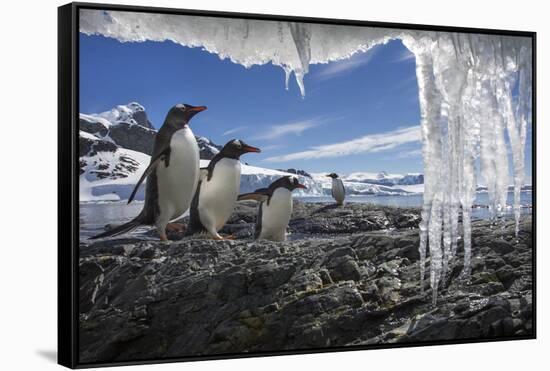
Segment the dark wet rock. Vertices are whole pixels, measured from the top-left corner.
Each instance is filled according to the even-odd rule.
[[[93,156],[99,152],[115,152],[117,148],[115,144],[106,140],[100,139],[99,138],[95,139],[80,136],[79,139],[79,155],[80,157],[88,155],[89,156]]]
[[[93,120],[85,119],[81,117],[79,120],[79,126],[80,130],[92,134],[98,134],[103,137],[103,136],[107,135],[108,131],[108,129],[105,125],[100,122]]]
[[[515,233],[512,221],[493,229],[487,221],[473,221],[472,273],[469,282],[457,278],[462,269],[462,246],[459,242],[457,257],[451,262],[447,279],[441,286],[437,305],[433,306],[428,282],[419,290],[418,230],[398,227],[395,223],[397,212],[381,207],[318,210],[322,205],[298,205],[295,212],[304,220],[291,226],[291,235],[299,238],[285,242],[254,241],[249,237],[223,241],[187,238],[167,243],[126,238],[80,243],[80,340],[81,362],[102,362],[213,354],[302,349],[318,347],[520,336],[533,335],[531,243],[531,218],[521,220],[519,239],[506,240]],[[228,228],[240,233],[253,228],[256,209],[245,203],[239,207]],[[355,229],[359,222],[352,219],[354,214],[371,220],[378,229],[367,231]],[[297,225],[315,226],[323,233],[298,232]],[[337,216],[345,219],[334,225]]]
[[[385,207],[358,203],[348,204],[344,207],[336,207],[336,205],[323,203],[307,203],[295,200],[292,217],[288,228],[290,240],[307,236],[324,237],[340,235],[360,234],[359,238],[367,238],[366,241],[359,241],[355,243],[370,247],[368,236],[360,233],[366,231],[383,231],[389,233],[394,230],[408,230],[405,234],[407,237],[400,240],[399,244],[391,247],[399,249],[393,252],[394,256],[407,257],[413,260],[419,259],[417,246],[419,240],[417,231],[412,229],[411,225],[418,225],[420,218],[420,210],[412,208],[401,208]],[[220,232],[227,235],[234,235],[237,239],[253,238],[258,210],[258,203],[249,201],[238,203],[232,215]],[[389,244],[393,244],[395,240],[391,238],[377,238],[374,254],[379,250],[389,251]],[[401,228],[402,218],[414,219],[414,223]],[[173,239],[180,239],[184,234],[174,234]],[[179,222],[187,223],[187,218],[182,218]]]
[[[350,203],[343,207],[338,207],[332,204],[318,203],[301,203],[295,202],[293,218],[289,226],[291,231],[314,234],[332,234],[353,233],[378,230],[386,230],[417,227],[420,219],[419,213],[418,209],[389,208],[378,207],[370,204]]]
[[[154,142],[156,131],[139,125],[135,125],[130,123],[121,122],[111,126],[109,132],[109,136],[121,147],[133,150],[151,155],[153,150]]]

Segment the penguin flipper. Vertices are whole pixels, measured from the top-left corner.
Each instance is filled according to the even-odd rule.
[[[242,194],[238,196],[237,201],[254,200],[260,202],[267,201],[269,197],[268,188],[262,188],[250,193],[248,193]]]
[[[158,165],[162,160],[167,159],[170,153],[170,147],[169,147],[160,152],[156,157],[152,159],[150,163],[144,172],[135,186],[128,200],[127,204],[132,202],[140,186],[147,177],[155,170]],[[168,166],[168,161],[166,161],[166,165]]]

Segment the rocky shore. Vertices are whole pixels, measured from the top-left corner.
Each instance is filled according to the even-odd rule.
[[[424,292],[419,285],[418,225],[420,210],[353,204],[340,208],[325,204],[309,204],[296,202],[288,242],[251,241],[257,205],[242,203],[222,232],[238,237],[232,241],[214,241],[173,235],[171,244],[131,237],[80,244],[80,361],[85,363],[218,354],[441,340],[524,336],[532,334],[532,222],[529,216],[522,217],[518,239],[514,235],[514,222],[473,221],[473,243],[472,274],[468,283],[457,278],[462,268],[462,253],[452,262],[446,282],[442,286],[437,306],[432,305],[429,284],[425,283]]]

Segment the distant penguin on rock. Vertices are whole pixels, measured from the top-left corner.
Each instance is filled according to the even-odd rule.
[[[230,140],[219,153],[214,156],[207,167],[202,169],[198,186],[193,199],[190,211],[190,221],[186,236],[206,232],[214,239],[220,240],[224,238],[217,233],[225,224],[231,215],[236,204],[240,186],[241,170],[240,155],[252,152],[260,153],[260,149],[249,145],[241,140]]]
[[[332,178],[332,185],[331,189],[332,197],[335,199],[338,206],[342,206],[344,204],[345,194],[345,189],[342,181],[336,173],[332,173],[325,176]]]
[[[189,207],[198,184],[200,163],[199,148],[194,135],[188,124],[192,117],[201,111],[206,110],[206,106],[193,106],[186,104],[178,104],[170,109],[162,126],[156,135],[153,152],[150,163],[136,185],[127,203],[133,200],[140,185],[147,177],[144,207],[138,216],[126,223],[93,237],[93,239],[115,236],[128,232],[141,225],[156,225],[161,240],[167,241],[166,229],[182,230],[183,226],[169,222],[181,216]]]
[[[238,197],[238,201],[255,200],[260,202],[255,231],[255,238],[276,241],[286,241],[286,231],[292,212],[293,205],[292,196],[292,191],[296,189],[306,189],[306,185],[300,184],[297,178],[289,176],[284,176],[271,183],[269,187],[260,189],[250,193],[243,194]]]

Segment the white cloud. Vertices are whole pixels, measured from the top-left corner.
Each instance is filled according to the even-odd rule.
[[[401,128],[393,131],[377,134],[367,135],[359,138],[344,142],[315,146],[308,150],[268,158],[264,161],[275,162],[280,162],[296,160],[313,159],[340,157],[350,155],[386,151],[407,143],[419,142],[421,138],[420,126],[412,126],[414,127]]]
[[[396,58],[393,62],[402,62],[406,61],[413,60],[415,59],[415,55],[411,52],[409,50],[405,50],[401,52],[400,56]]]
[[[323,122],[321,120],[317,121],[318,120],[309,119],[311,120],[306,120],[289,123],[285,124],[275,125],[270,126],[267,130],[253,137],[253,139],[273,139],[281,137],[289,134],[300,135],[305,131],[309,129],[318,126]]]
[[[333,78],[357,68],[365,65],[369,63],[372,59],[376,53],[377,48],[373,48],[366,52],[360,52],[354,55],[348,59],[332,62],[330,63],[314,76],[319,80],[327,80]]]
[[[281,144],[272,144],[274,145],[269,145],[263,146],[261,147],[262,151],[266,151],[271,150],[282,148],[284,146]]]
[[[223,136],[227,136],[238,132],[243,131],[243,130],[249,128],[246,126],[240,126],[226,131],[221,135]]]
[[[400,152],[394,157],[401,158],[411,158],[418,157],[422,156],[422,149],[415,149],[413,150]]]

